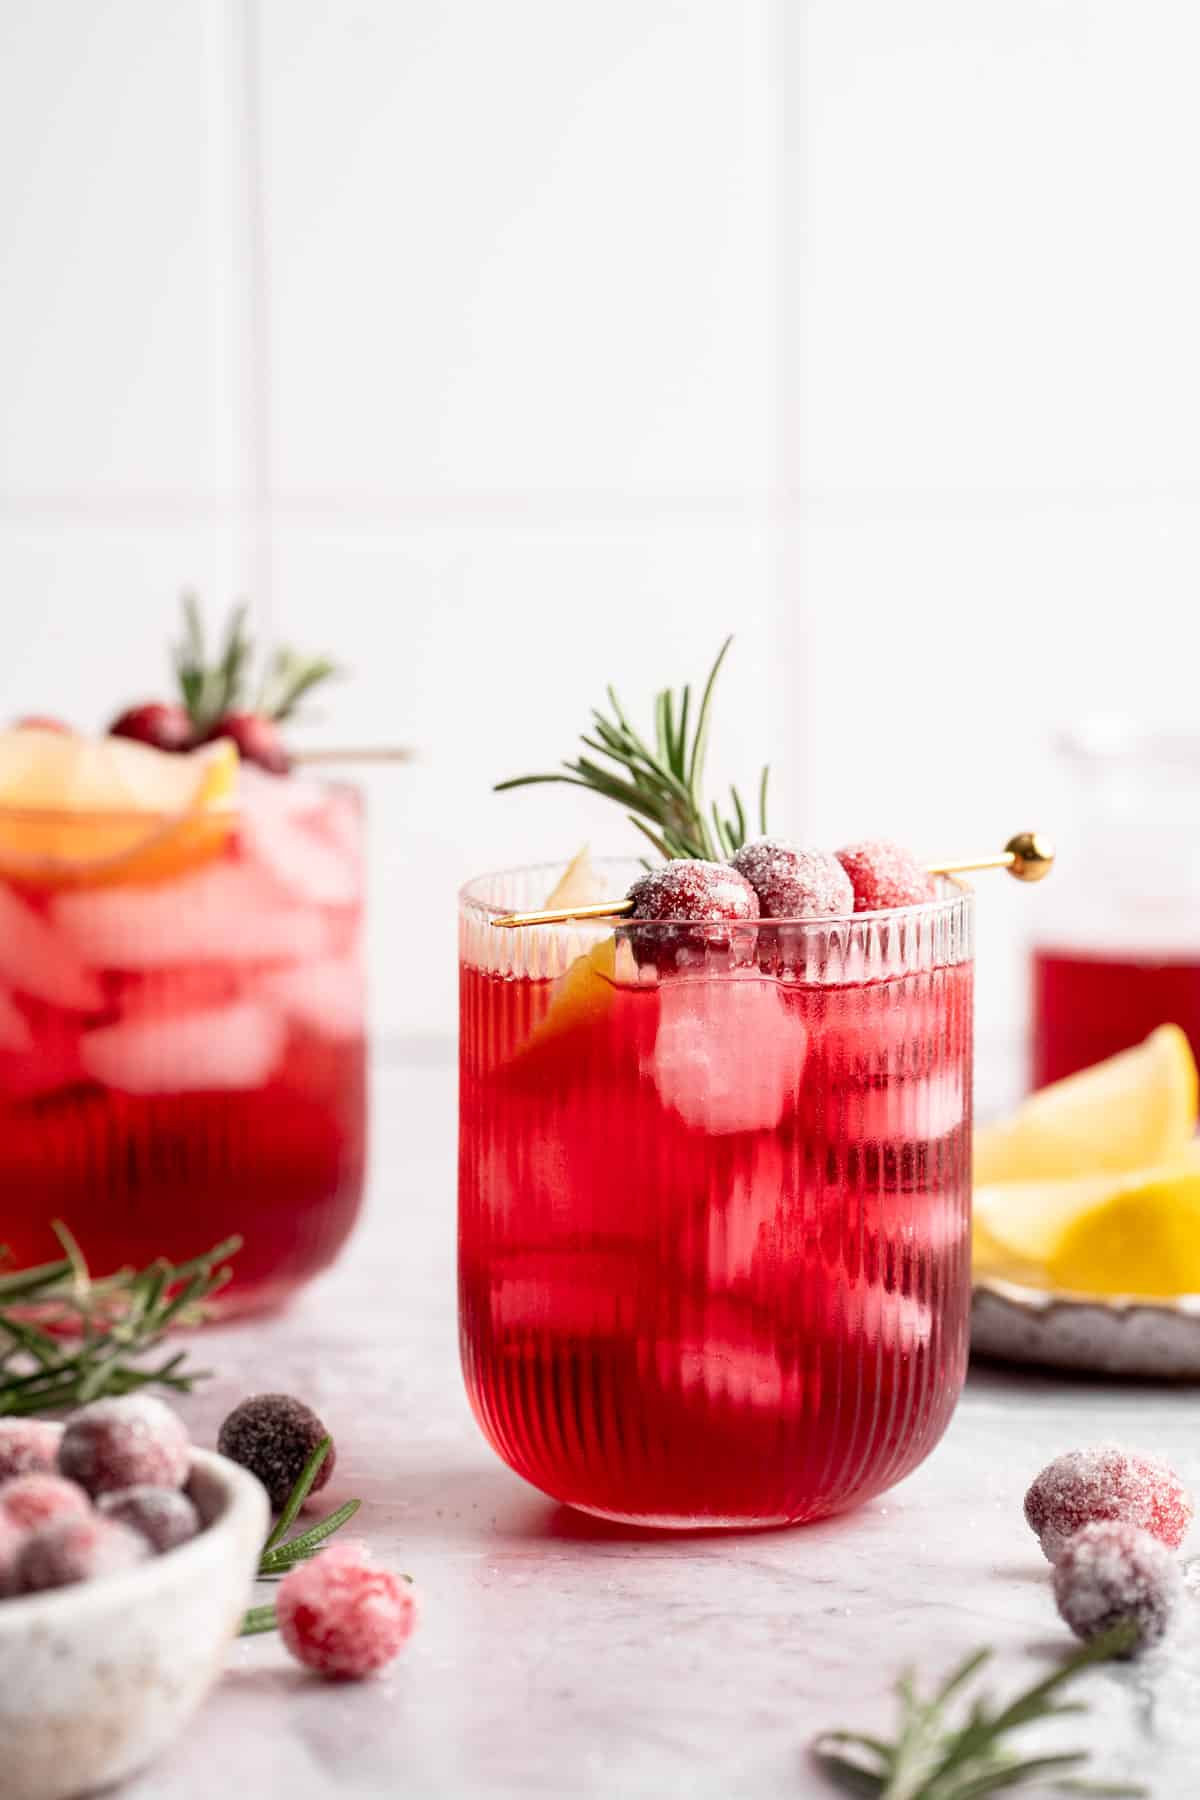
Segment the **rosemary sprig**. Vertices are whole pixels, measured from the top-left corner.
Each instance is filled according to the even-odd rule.
[[[278,1579],[298,1563],[315,1555],[329,1539],[358,1512],[361,1502],[357,1499],[350,1500],[305,1531],[290,1539],[284,1540],[310,1493],[316,1478],[332,1447],[332,1441],[327,1435],[316,1447],[300,1474],[263,1548],[258,1573],[259,1580]],[[259,1634],[275,1629],[277,1624],[274,1606],[268,1603],[251,1608],[246,1612],[239,1635],[246,1636]]]
[[[527,775],[497,783],[495,792],[541,783],[562,783],[584,787],[612,799],[625,808],[630,821],[663,857],[717,860],[733,855],[750,834],[746,808],[736,787],[730,786],[731,810],[723,811],[715,801],[709,806],[704,797],[704,773],[715,684],[732,639],[723,643],[706,681],[692,720],[692,689],[664,690],[656,695],[653,746],[632,726],[612,686],[607,689],[610,713],[593,708],[591,729],[580,736],[584,747],[615,767],[608,767],[586,754],[563,762],[561,772]],[[758,830],[767,831],[766,803],[769,768],[764,767],[759,783]]]
[[[245,705],[249,673],[254,660],[254,644],[247,629],[248,607],[242,602],[231,611],[217,661],[210,661],[203,623],[196,595],[189,593],[183,597],[184,627],[182,638],[171,654],[182,701],[199,734],[209,730],[225,715]],[[261,676],[255,710],[266,717],[280,722],[294,715],[302,698],[320,683],[342,672],[327,656],[308,657],[281,645],[270,658]]]
[[[0,1417],[48,1413],[154,1385],[186,1393],[209,1372],[191,1367],[183,1350],[145,1367],[141,1361],[158,1349],[170,1327],[195,1324],[203,1315],[205,1302],[229,1281],[228,1259],[240,1248],[241,1238],[231,1237],[204,1254],[176,1266],[160,1258],[138,1272],[126,1269],[103,1279],[92,1279],[78,1244],[63,1222],[52,1223],[65,1254],[61,1260],[0,1275]]]
[[[1057,1693],[1086,1668],[1129,1650],[1137,1628],[1125,1620],[1092,1641],[1004,1707],[996,1707],[983,1696],[972,1700],[965,1723],[954,1729],[946,1716],[948,1703],[961,1693],[993,1653],[986,1649],[975,1652],[951,1672],[929,1700],[920,1699],[910,1670],[895,1685],[900,1704],[900,1730],[892,1742],[845,1730],[824,1733],[814,1742],[812,1754],[819,1768],[842,1792],[875,1800],[982,1800],[983,1796],[1032,1785],[1037,1791],[1097,1796],[1142,1796],[1148,1791],[1138,1785],[1091,1783],[1071,1774],[1088,1761],[1087,1750],[1019,1759],[1003,1746],[1008,1734],[1031,1722],[1086,1711],[1084,1704],[1058,1701]]]

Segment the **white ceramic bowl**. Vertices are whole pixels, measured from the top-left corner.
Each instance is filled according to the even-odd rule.
[[[6,1800],[75,1800],[140,1769],[164,1749],[201,1703],[219,1675],[247,1604],[269,1522],[268,1496],[254,1477],[223,1457],[194,1449],[189,1492],[206,1527],[192,1541],[121,1574],[35,1595],[0,1601],[0,1791]]]

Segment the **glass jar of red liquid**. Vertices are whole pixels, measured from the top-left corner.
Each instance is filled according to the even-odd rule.
[[[1140,726],[1128,721],[1105,719],[1063,734],[1058,745],[1074,789],[1073,805],[1062,808],[1068,825],[1059,835],[1059,877],[1048,889],[1032,954],[1031,1076],[1034,1087],[1056,1080],[1136,1043],[1163,1022],[1179,1024],[1200,1056],[1200,733]]]
[[[732,926],[572,924],[498,930],[496,913],[542,905],[557,871],[536,868],[482,878],[461,895],[460,1305],[463,1362],[470,1399],[487,1438],[513,1469],[554,1499],[611,1519],[659,1527],[768,1526],[808,1520],[863,1501],[909,1473],[938,1442],[958,1397],[967,1357],[972,1020],[971,895],[946,881],[929,904],[845,919]],[[639,867],[609,866],[612,892],[622,894]]]
[[[275,1303],[331,1262],[360,1209],[365,1147],[362,812],[355,790],[243,769],[233,810],[213,819],[145,822],[157,850],[153,880],[138,875],[151,861],[143,854],[127,879],[98,860],[47,886],[13,875],[24,839],[59,835],[55,815],[0,814],[0,969],[0,1238],[18,1267],[61,1255],[50,1222],[65,1221],[96,1275],[157,1258],[184,1261],[236,1232],[245,1240],[218,1304],[224,1313]],[[115,834],[111,815],[62,815],[71,842],[103,844]]]

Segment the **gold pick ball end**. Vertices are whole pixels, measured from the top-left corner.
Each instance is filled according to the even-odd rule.
[[[1008,867],[1009,873],[1019,880],[1029,882],[1041,880],[1049,873],[1055,859],[1055,849],[1049,838],[1037,832],[1024,832],[1014,835],[1007,843],[1004,850],[1013,858]]]

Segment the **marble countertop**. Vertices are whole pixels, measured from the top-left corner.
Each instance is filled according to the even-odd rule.
[[[995,1685],[1011,1691],[1071,1643],[1054,1612],[1045,1564],[1021,1517],[1021,1496],[1034,1471],[1062,1448],[1109,1437],[1162,1451],[1194,1484],[1200,1481],[1200,1403],[1194,1390],[1093,1384],[984,1369],[974,1371],[950,1431],[929,1462],[893,1492],[848,1517],[793,1531],[686,1539],[630,1537],[555,1507],[507,1471],[479,1436],[461,1390],[454,1323],[454,1072],[448,1049],[395,1057],[376,1073],[373,1172],[366,1218],[341,1265],[279,1317],[207,1333],[204,1360],[220,1374],[183,1405],[197,1441],[211,1443],[222,1414],[250,1389],[289,1389],[314,1403],[337,1435],[340,1465],[326,1498],[362,1497],[361,1531],[388,1564],[412,1573],[422,1595],[423,1621],[406,1653],[380,1681],[328,1687],[299,1670],[273,1636],[239,1642],[209,1704],[168,1756],[121,1792],[131,1800],[212,1800],[213,1795],[498,1800],[550,1795],[565,1800],[762,1800],[832,1794],[806,1758],[813,1733],[838,1724],[876,1730],[891,1721],[890,1685],[907,1662],[932,1678],[981,1643],[996,1646]],[[1186,1800],[1200,1792],[1200,1598],[1170,1654],[1088,1676],[1092,1716],[1026,1736],[1030,1746],[1093,1747],[1093,1777],[1142,1779],[1156,1800]]]

